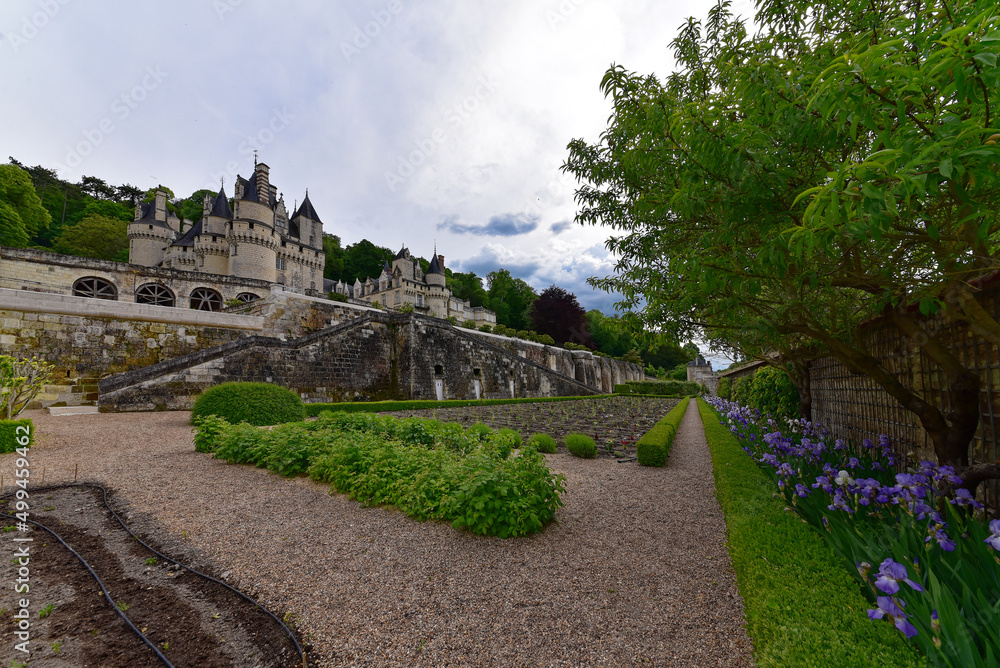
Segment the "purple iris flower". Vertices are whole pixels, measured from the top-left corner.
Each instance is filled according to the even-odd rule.
[[[908,572],[906,566],[888,558],[881,563],[875,586],[883,592],[890,594],[896,594],[899,590],[899,582],[903,582],[907,584],[916,591],[923,592],[923,588],[918,584],[908,578]]]
[[[866,449],[870,449],[874,448],[874,446],[870,438],[865,438],[862,444],[862,447]]]
[[[835,494],[834,493],[833,502],[827,507],[831,510],[841,510],[851,514],[854,512],[853,508],[848,504],[842,487],[838,487]]]
[[[809,493],[809,489],[804,485],[800,483],[795,485],[795,494],[801,498],[805,498]]]
[[[855,457],[850,457],[847,463],[847,468],[852,469],[858,468],[860,465],[860,461]]]
[[[818,476],[815,483],[811,486],[814,488],[821,488],[824,492],[829,493],[833,493],[833,487],[828,477],[829,476]]]
[[[947,552],[953,551],[956,545],[954,541],[950,539],[940,526],[942,525],[934,525],[929,528],[929,534],[925,541],[926,542],[930,542],[933,538],[942,549]]]
[[[906,614],[900,606],[906,606],[901,600],[898,604],[893,598],[886,596],[877,597],[878,609],[869,609],[867,612],[871,620],[881,619],[887,617],[893,621],[896,628],[906,635],[907,638],[911,638],[918,633],[916,628],[909,622]]]
[[[847,446],[842,439],[836,439],[835,442],[834,446],[834,450],[843,450],[847,449]]]
[[[967,488],[958,488],[955,492],[955,497],[950,501],[953,505],[964,506],[971,506],[977,509],[982,509],[983,505],[974,498]]]
[[[991,534],[984,542],[990,545],[994,550],[1000,551],[1000,520],[991,520],[989,526]]]

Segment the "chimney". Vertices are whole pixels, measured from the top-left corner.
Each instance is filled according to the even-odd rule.
[[[444,260],[444,256],[440,254],[437,255],[438,261],[438,263],[441,270],[444,271],[445,267]]]
[[[155,193],[154,199],[155,205],[155,219],[158,221],[165,222],[167,218],[166,202],[167,198],[166,192],[162,189],[158,188]]]
[[[272,195],[269,180],[269,167],[263,163],[256,163],[255,168],[254,179],[257,187],[258,199],[262,204],[269,205],[271,200]]]

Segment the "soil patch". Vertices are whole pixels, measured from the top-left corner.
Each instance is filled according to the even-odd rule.
[[[92,567],[117,606],[175,667],[281,666],[302,665],[290,639],[270,617],[228,589],[163,560],[134,540],[107,511],[99,489],[82,486],[31,492],[30,518],[55,532]],[[114,610],[94,578],[77,558],[51,534],[33,525],[28,532],[18,531],[14,521],[2,518],[4,537],[32,538],[18,545],[29,545],[30,591],[22,595],[30,600],[30,654],[16,650],[12,612],[4,613],[3,644],[0,653],[4,666],[25,662],[32,667],[103,666],[155,667],[165,665]],[[189,553],[168,555],[202,572],[213,570],[201,555]],[[20,564],[13,558],[4,567],[7,581],[14,581]],[[9,498],[0,500],[0,512],[14,514]],[[142,540],[154,544],[147,535]]]

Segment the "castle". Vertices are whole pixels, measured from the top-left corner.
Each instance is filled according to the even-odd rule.
[[[129,264],[260,280],[300,293],[317,294],[322,290],[325,259],[322,247],[322,224],[309,199],[308,192],[296,211],[289,218],[283,199],[269,180],[269,167],[259,162],[249,180],[237,177],[232,209],[223,188],[214,198],[205,195],[202,218],[182,234],[180,220],[166,210],[166,191],[157,190],[153,202],[136,205],[135,221],[128,225]],[[157,304],[169,299],[165,291],[150,290],[136,296],[137,302]],[[203,298],[190,306],[204,310],[219,310]],[[240,301],[251,301],[254,293],[240,293]]]

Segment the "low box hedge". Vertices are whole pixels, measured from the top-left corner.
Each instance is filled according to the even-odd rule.
[[[485,406],[509,404],[555,402],[607,398],[614,395],[591,395],[587,396],[551,397],[500,399],[458,400],[393,400],[366,402],[312,403],[305,404],[308,415],[315,416],[325,411],[358,412],[387,412],[413,410],[423,410],[477,406]]]
[[[0,420],[0,453],[10,453],[15,451],[19,447],[29,447],[33,444],[34,434],[34,427],[31,419],[23,419]]]
[[[855,579],[846,571],[840,558],[830,550],[811,526],[787,510],[775,484],[741,448],[733,434],[719,422],[718,416],[705,401],[697,400],[713,464],[717,498],[725,515],[728,548],[743,602],[748,634],[754,646],[760,668],[796,666],[909,667],[926,665],[925,661],[891,624],[872,624],[863,611],[870,608]]]
[[[690,398],[685,397],[645,434],[638,441],[636,447],[637,462],[645,466],[662,467],[667,459],[678,428],[688,406]]]
[[[227,382],[209,388],[197,397],[191,411],[192,424],[196,423],[199,418],[210,415],[222,417],[232,424],[243,422],[258,426],[272,425],[303,420],[306,416],[304,405],[298,394],[284,387],[269,383],[257,382]]]

